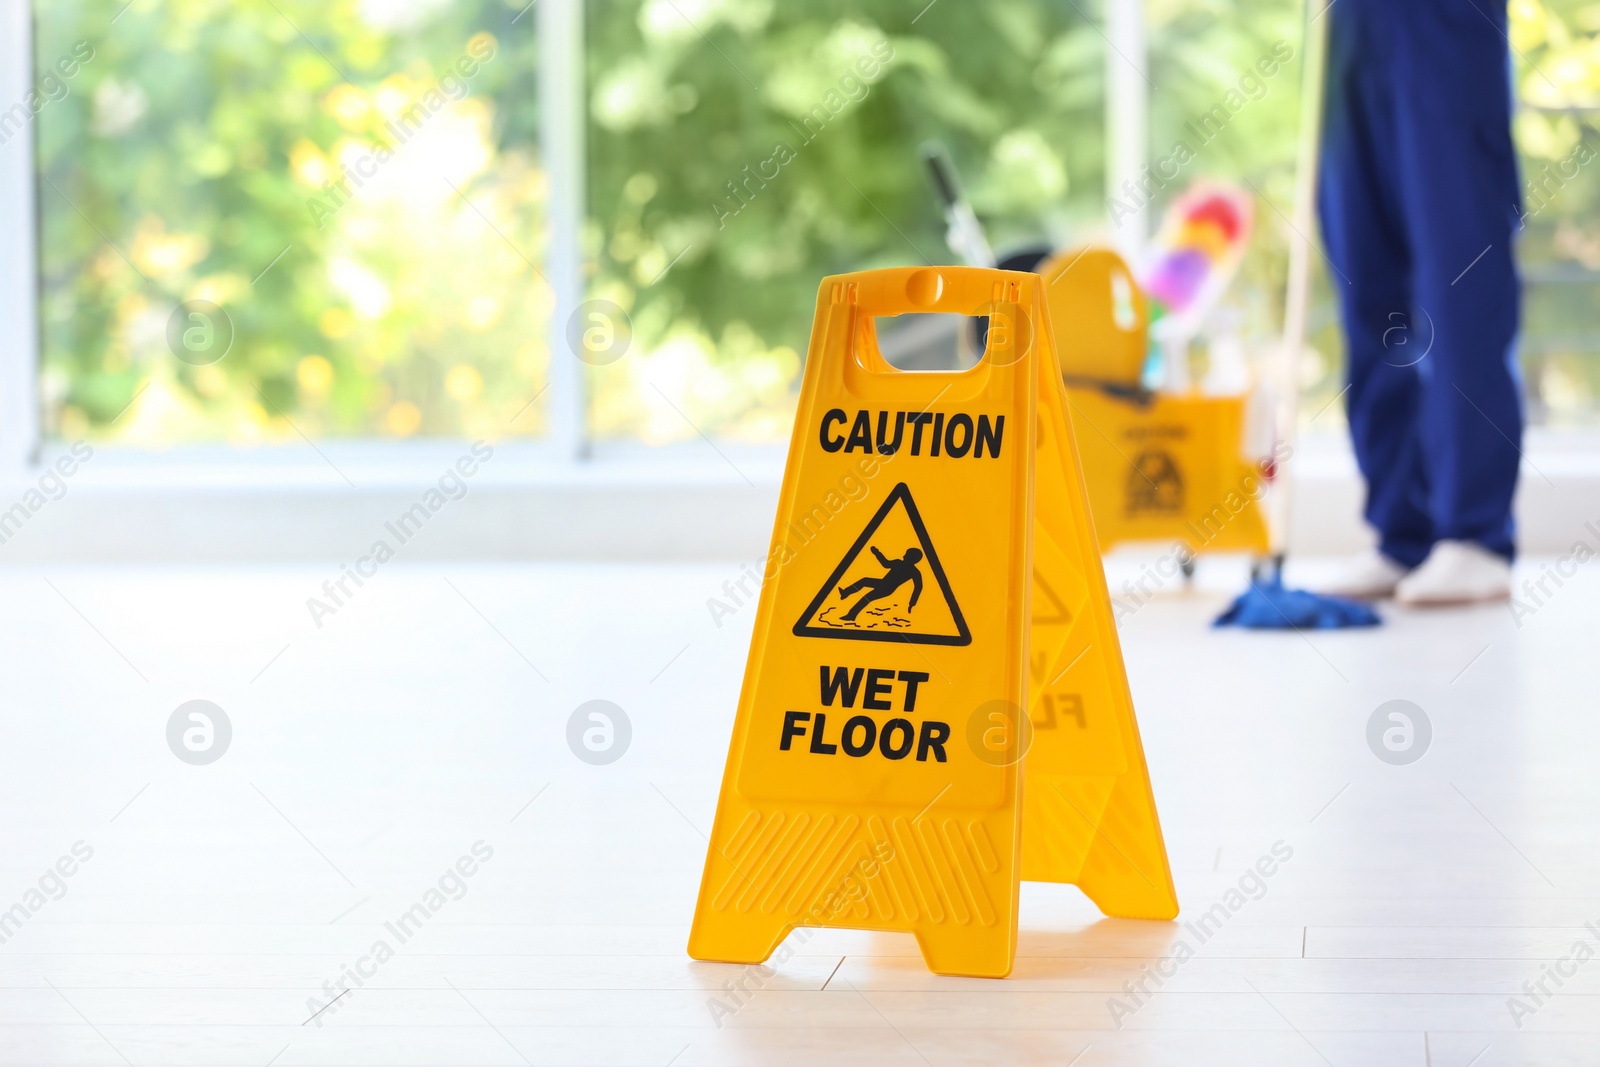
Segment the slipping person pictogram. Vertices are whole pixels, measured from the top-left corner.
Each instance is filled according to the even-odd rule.
[[[795,636],[921,644],[967,645],[972,639],[933,543],[905,483],[896,485],[826,578],[793,628]],[[907,546],[899,558],[892,558],[875,545]]]
[[[864,577],[838,590],[839,598],[846,598],[865,589],[870,589],[841,619],[845,622],[853,622],[864,607],[874,601],[889,597],[908,581],[912,583],[912,591],[906,609],[909,613],[914,609],[923,589],[923,579],[916,565],[924,558],[921,550],[914,547],[907,549],[902,558],[890,560],[874,546],[868,546],[873,555],[887,571],[880,578]]]

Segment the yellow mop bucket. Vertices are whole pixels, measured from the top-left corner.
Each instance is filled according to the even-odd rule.
[[[1037,271],[1046,281],[1045,291],[1096,532],[1103,550],[1128,541],[1182,542],[1192,553],[1233,552],[1269,553],[1268,529],[1260,501],[1269,483],[1260,466],[1244,454],[1246,396],[1149,394],[1138,387],[1146,346],[1148,312],[1144,297],[1120,256],[1107,249],[1067,251],[1042,263]]]

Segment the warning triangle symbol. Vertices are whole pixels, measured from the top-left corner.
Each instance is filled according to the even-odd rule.
[[[907,485],[903,482],[896,485],[793,627],[795,636],[962,646],[970,644],[971,634]]]
[[[1072,622],[1072,613],[1054,589],[1043,577],[1036,568],[1033,573],[1034,585],[1033,612],[1031,621],[1035,625],[1063,625]]]

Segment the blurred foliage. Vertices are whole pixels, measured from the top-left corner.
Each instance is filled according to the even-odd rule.
[[[1523,105],[1514,128],[1522,157],[1524,185],[1524,225],[1519,252],[1527,288],[1522,357],[1532,418],[1550,424],[1594,423],[1600,382],[1600,242],[1600,137],[1595,130],[1595,109],[1600,107],[1600,3],[1565,0],[1512,0],[1510,28],[1519,97]]]
[[[1038,238],[1102,216],[1103,39],[1074,5],[1017,0],[907,4],[900,0],[811,0],[803,5],[757,0],[596,0],[589,4],[589,191],[596,292],[631,311],[637,356],[590,372],[597,433],[660,440],[695,435],[680,411],[700,427],[734,437],[775,441],[786,438],[819,280],[828,273],[953,258],[917,149],[928,138],[947,144],[997,244]]]
[[[543,378],[546,295],[537,275],[543,178],[534,162],[534,109],[501,105],[532,98],[535,59],[531,18],[511,27],[516,10],[497,0],[283,3],[194,0],[133,4],[118,18],[124,0],[55,0],[37,5],[37,61],[41,74],[85,40],[94,52],[38,118],[43,281],[43,390],[48,429],[63,436],[93,434],[151,443],[204,439],[243,441],[325,435],[504,434]],[[175,305],[195,298],[224,306],[237,330],[232,350],[218,363],[195,368],[172,357],[165,337]],[[386,141],[398,147],[344,203],[324,190],[343,162],[352,167]],[[440,102],[403,142],[385,126],[419,101]],[[494,50],[470,79],[454,80],[457,59]],[[537,409],[518,418],[515,432],[538,432]]]
[[[542,384],[548,295],[516,253],[427,171],[439,166],[530,259],[539,259],[542,180],[534,160],[533,21],[500,2],[188,0],[136,4],[111,27],[121,0],[68,0],[39,6],[41,64],[88,39],[97,52],[40,119],[44,231],[46,405],[52,430],[155,441],[291,435],[286,419],[310,435],[490,432]],[[769,441],[785,436],[818,279],[827,272],[951,257],[916,150],[930,136],[950,144],[975,202],[1003,243],[1100,217],[1102,39],[1077,10],[1024,0],[936,5],[921,14],[900,2],[778,4],[764,0],[595,0],[588,5],[589,213],[594,295],[616,300],[634,317],[634,355],[590,374],[596,432],[664,441],[706,430]],[[319,231],[307,206],[337,165],[376,142],[380,117],[408,104],[481,32],[493,33],[499,53],[471,83],[471,96],[431,121],[443,149],[405,152]],[[198,297],[224,305],[239,331],[233,352],[215,367],[189,368],[166,353],[163,331],[173,306]],[[713,207],[782,141],[795,156],[732,218]],[[854,63],[877,48],[892,55],[867,83]],[[518,420],[517,431],[538,432],[538,410]]]
[[[122,0],[37,2],[41,67],[86,39],[96,52],[38,119],[43,230],[45,403],[52,431],[157,442],[329,435],[540,433],[540,405],[511,421],[544,384],[549,295],[533,266],[542,255],[544,179],[537,160],[534,21],[520,0],[139,0],[112,25]],[[709,434],[769,442],[786,437],[819,278],[835,271],[953,259],[917,147],[932,138],[947,145],[996,247],[1109,239],[1103,183],[1106,44],[1095,7],[1024,0],[907,4],[900,0],[588,0],[587,242],[592,293],[630,312],[634,348],[614,365],[587,368],[595,433],[655,442]],[[1156,199],[1142,225],[1192,179],[1248,181],[1259,190],[1256,238],[1228,302],[1230,327],[1265,352],[1279,327],[1301,76],[1298,0],[1148,0],[1151,160],[1160,159],[1281,40],[1295,54]],[[1556,188],[1527,223],[1529,393],[1551,418],[1592,409],[1600,335],[1591,279],[1600,261],[1591,167]],[[1530,178],[1592,136],[1586,111],[1600,100],[1600,3],[1514,0],[1511,20],[1522,109],[1516,130]],[[424,96],[482,34],[496,54],[389,164],[319,228],[309,206],[342,161],[351,164],[385,137],[383,123]],[[189,368],[166,351],[166,321],[177,302],[201,297],[226,306],[238,330],[233,352],[213,367]],[[1307,410],[1339,392],[1339,341],[1326,286],[1319,290]]]

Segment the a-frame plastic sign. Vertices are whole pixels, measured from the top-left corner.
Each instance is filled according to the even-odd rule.
[[[1004,977],[1015,958],[1019,878],[1076,883],[1108,915],[1171,919],[1178,910],[1066,413],[1039,276],[955,267],[874,271],[827,278],[821,288],[777,519],[689,946],[695,959],[759,963],[798,925],[912,932],[930,969],[941,974]],[[988,349],[977,366],[962,372],[902,372],[889,365],[876,346],[875,315],[936,312],[989,315]]]

